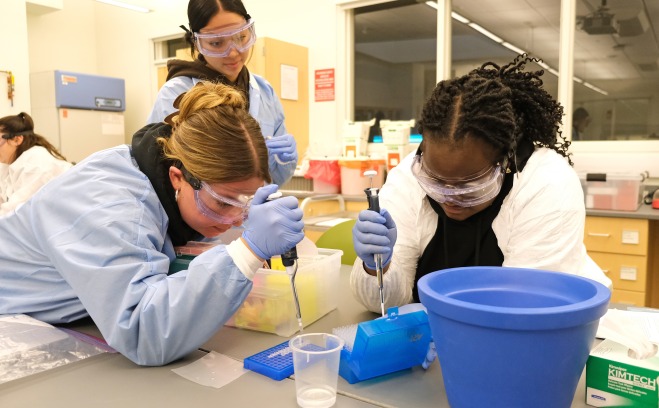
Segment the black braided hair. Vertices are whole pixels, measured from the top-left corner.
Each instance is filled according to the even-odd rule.
[[[480,138],[492,146],[503,158],[508,156],[510,171],[521,171],[536,146],[551,148],[564,157],[573,165],[568,148],[570,144],[560,132],[559,126],[562,122],[563,107],[548,94],[542,87],[543,82],[540,78],[544,71],[523,72],[526,63],[541,61],[523,54],[517,57],[510,63],[501,67],[496,64],[489,62],[463,76],[439,82],[431,95],[425,103],[418,124],[423,137],[431,142],[440,141],[451,141],[456,142],[468,135]]]

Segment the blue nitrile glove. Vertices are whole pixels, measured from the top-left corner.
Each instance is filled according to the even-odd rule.
[[[293,136],[289,134],[285,134],[280,136],[266,137],[266,145],[268,149],[269,156],[276,155],[275,160],[279,159],[279,162],[287,163],[292,162],[297,162],[298,158],[296,144],[296,142]]]
[[[292,196],[282,197],[271,201],[267,201],[269,195],[277,191],[278,187],[275,183],[260,188],[256,191],[249,210],[249,221],[245,225],[245,229],[242,236],[252,251],[259,257],[265,260],[288,251],[300,242],[304,237],[303,229],[304,225],[302,220],[303,212],[298,206],[298,199]]]
[[[393,249],[397,236],[397,231],[395,223],[386,209],[382,208],[379,214],[371,210],[362,210],[359,214],[358,219],[353,229],[353,239],[355,251],[359,257],[369,269],[375,269],[375,265],[374,254],[382,254],[382,266],[385,267],[391,260]]]

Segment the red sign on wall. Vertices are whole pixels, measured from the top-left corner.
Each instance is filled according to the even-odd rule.
[[[335,101],[335,82],[334,69],[323,69],[321,70],[315,70],[315,102],[328,101]]]

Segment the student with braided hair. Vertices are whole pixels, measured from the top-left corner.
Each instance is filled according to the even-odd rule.
[[[68,169],[72,166],[58,150],[42,136],[34,133],[34,123],[31,117],[26,113],[22,112],[17,115],[11,115],[0,118],[0,217],[13,211],[26,201],[44,185]]]
[[[424,105],[418,124],[424,140],[417,152],[408,156],[390,172],[380,194],[380,214],[367,210],[361,212],[353,230],[354,245],[358,256],[351,273],[351,287],[358,300],[375,313],[380,311],[379,290],[375,273],[374,254],[383,254],[385,307],[418,302],[417,281],[427,273],[447,268],[469,266],[500,266],[534,268],[572,273],[599,281],[610,287],[611,282],[588,256],[583,243],[585,213],[583,192],[568,151],[569,142],[558,132],[564,109],[542,88],[541,71],[525,72],[526,63],[535,60],[523,55],[503,67],[489,62],[461,77],[440,82]]]
[[[147,125],[135,134],[131,146],[123,145],[95,153],[46,185],[19,209],[0,220],[0,314],[25,314],[49,323],[65,323],[90,316],[109,345],[139,365],[161,365],[177,359],[200,347],[232,316],[250,292],[254,275],[266,259],[289,250],[304,238],[302,212],[294,196],[267,201],[268,196],[277,190],[268,173],[268,150],[257,121],[245,110],[246,102],[240,92],[226,85],[201,82],[189,90],[175,105],[179,110],[169,122]],[[192,260],[186,269],[169,275],[169,266],[175,259],[174,247],[197,237],[214,237],[235,225],[241,225],[249,213],[250,220],[241,237],[226,245],[217,245]]]

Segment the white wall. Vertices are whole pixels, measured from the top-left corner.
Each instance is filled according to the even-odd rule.
[[[3,0],[0,21],[12,22],[8,29],[6,23],[0,27],[0,33],[6,32],[5,38],[20,37],[23,44],[11,42],[11,52],[0,55],[0,63],[5,57],[13,59],[12,52],[19,49],[24,55],[18,58],[24,65],[21,77],[26,81],[29,73],[58,69],[124,78],[126,82],[126,110],[125,114],[126,132],[128,138],[145,123],[156,94],[156,76],[152,39],[181,33],[180,24],[187,24],[187,0],[146,1],[153,11],[148,15],[88,0],[63,0],[63,10],[39,15],[29,15],[26,28],[24,0]],[[338,116],[335,102],[315,102],[313,96],[314,71],[318,69],[337,68],[336,19],[337,8],[334,0],[283,0],[274,2],[270,0],[244,0],[247,10],[254,18],[259,36],[270,37],[304,46],[309,49],[310,141],[316,148],[336,145]],[[28,98],[23,109],[29,111],[29,91],[23,95]],[[340,94],[337,86],[337,101],[346,96]],[[21,20],[21,30],[12,30]],[[29,37],[29,57],[27,50]]]
[[[28,32],[30,67],[30,73],[57,70],[65,70],[83,73],[98,74],[97,49],[95,40],[97,35],[95,20],[94,16],[95,2],[87,0],[63,0],[62,9],[41,14],[28,13]]]
[[[3,40],[2,52],[0,52],[0,71],[11,71],[15,77],[15,94],[13,108],[7,96],[7,83],[5,74],[0,74],[0,117],[17,114],[23,111],[30,112],[29,65],[28,36],[26,8],[24,0],[5,0],[0,3],[0,36]]]

